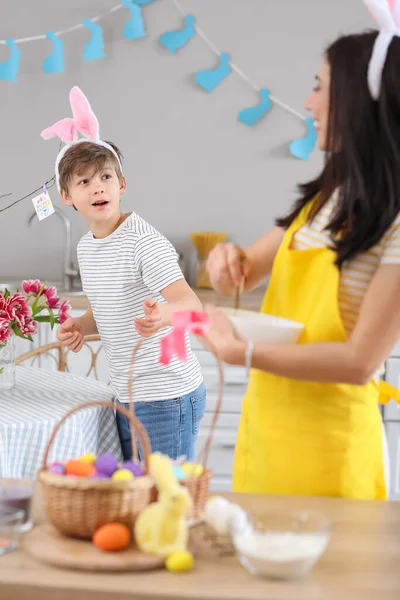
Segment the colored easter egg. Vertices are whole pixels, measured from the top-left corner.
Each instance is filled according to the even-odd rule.
[[[88,477],[95,474],[96,470],[94,466],[90,464],[82,462],[77,459],[71,459],[65,463],[65,474],[69,475],[81,477]]]
[[[96,473],[88,477],[91,479],[96,480],[110,480],[110,477],[104,474],[95,472]]]
[[[131,538],[131,534],[130,530],[127,526],[120,523],[109,523],[97,529],[92,538],[93,544],[100,549],[104,551],[119,551],[124,549],[129,543]]]
[[[96,461],[95,464],[97,471],[106,475],[111,476],[117,470],[118,466],[117,459],[113,455],[109,454],[105,454],[99,456]]]
[[[175,477],[179,480],[181,480],[185,478],[186,476],[185,472],[183,470],[180,466],[176,465],[174,465],[172,466]]]
[[[92,453],[89,453],[85,454],[80,457],[80,461],[89,463],[90,464],[94,464],[96,460],[96,456]]]
[[[194,562],[193,556],[190,552],[186,551],[176,551],[171,554],[166,560],[165,565],[168,571],[173,572],[185,572],[189,571],[193,568]]]
[[[48,472],[54,474],[63,475],[64,473],[64,466],[63,464],[58,462],[54,462],[48,469]]]
[[[202,465],[188,462],[181,465],[181,469],[185,472],[186,477],[198,477],[202,475],[204,471],[204,467]]]
[[[133,474],[130,470],[126,469],[120,469],[116,471],[112,475],[111,479],[114,481],[129,481],[134,479],[135,478]]]
[[[132,461],[125,461],[122,466],[123,469],[126,469],[132,472],[135,477],[139,477],[143,475],[143,471],[142,467],[138,464]]]

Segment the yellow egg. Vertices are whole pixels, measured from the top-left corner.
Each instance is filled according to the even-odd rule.
[[[187,477],[198,477],[202,475],[204,471],[204,469],[202,465],[188,462],[181,465],[181,469],[183,470]]]
[[[87,454],[82,455],[79,460],[82,462],[84,462],[90,464],[94,464],[96,460],[96,456],[95,455],[91,453],[87,453]]]
[[[186,551],[176,551],[169,556],[166,560],[165,565],[168,571],[173,572],[186,572],[192,569],[194,564],[194,560],[193,556],[190,552]]]
[[[126,469],[120,469],[116,471],[115,471],[111,478],[112,480],[117,481],[126,481],[133,480],[134,476],[132,472]]]

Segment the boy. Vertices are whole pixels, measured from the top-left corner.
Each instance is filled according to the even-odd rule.
[[[121,154],[115,145],[99,140],[98,123],[80,89],[74,87],[70,95],[77,130],[86,132],[87,141],[80,139],[67,140],[58,133],[60,122],[42,133],[43,138],[57,136],[70,143],[60,152],[56,162],[56,177],[59,190],[65,204],[80,212],[90,230],[78,243],[78,258],[83,287],[90,303],[88,311],[81,318],[69,318],[58,330],[58,340],[75,353],[82,349],[84,335],[99,333],[109,365],[111,383],[118,401],[125,405],[129,402],[128,383],[131,353],[141,336],[147,338],[136,356],[134,366],[133,395],[136,415],[146,428],[153,450],[162,452],[174,458],[185,454],[190,461],[194,459],[194,445],[205,408],[206,394],[199,363],[191,349],[188,335],[186,340],[188,356],[186,364],[174,358],[167,367],[159,364],[160,340],[167,332],[173,313],[177,311],[202,309],[200,301],[184,279],[177,261],[177,254],[172,245],[156,230],[135,213],[122,213],[120,207],[121,196],[126,192],[126,181],[122,171]],[[129,460],[132,455],[129,422],[117,413],[117,422],[124,458]],[[78,110],[87,113],[77,118]],[[76,109],[78,99],[81,104]]]

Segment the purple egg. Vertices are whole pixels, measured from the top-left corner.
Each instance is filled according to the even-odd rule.
[[[64,467],[62,463],[56,462],[49,467],[48,472],[53,474],[62,475],[64,474]]]
[[[109,476],[106,475],[102,473],[96,473],[96,474],[89,476],[88,479],[97,480],[108,480],[110,479]]]
[[[126,469],[133,473],[134,477],[139,477],[143,475],[143,470],[140,465],[132,461],[125,461],[122,466],[123,469]]]
[[[118,467],[117,459],[113,455],[109,454],[99,455],[95,463],[95,466],[98,472],[107,476],[111,477]]]

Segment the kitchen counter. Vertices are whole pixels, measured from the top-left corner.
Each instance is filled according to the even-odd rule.
[[[209,557],[198,558],[191,573],[177,575],[162,571],[134,574],[85,573],[55,569],[33,560],[19,550],[0,557],[0,600],[116,600],[177,600],[185,598],[196,600],[374,600],[398,600],[400,596],[400,503],[357,501],[340,499],[283,497],[230,494],[226,496],[259,517],[266,511],[278,509],[314,509],[323,512],[333,523],[332,539],[325,554],[307,578],[300,582],[272,582],[254,578],[243,569],[234,557],[217,559]],[[35,518],[41,521],[40,499],[38,493],[35,498]],[[0,485],[4,485],[6,480],[0,480]]]
[[[233,306],[234,299],[221,296],[211,289],[207,289],[193,288],[203,304],[211,303],[220,306]],[[241,298],[240,305],[241,309],[256,311],[260,309],[261,304],[265,291],[262,287],[248,294],[244,294]],[[88,305],[87,297],[83,294],[73,294],[69,295],[67,291],[61,294],[63,299],[68,301],[73,309],[86,309]]]

